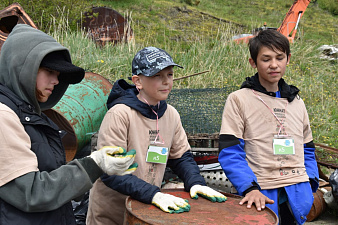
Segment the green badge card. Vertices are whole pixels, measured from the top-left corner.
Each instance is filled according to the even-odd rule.
[[[273,146],[274,154],[277,155],[288,155],[295,154],[294,141],[292,138],[285,138],[279,139],[277,138],[273,139]]]
[[[146,159],[147,162],[155,163],[159,163],[164,164],[167,162],[168,154],[168,148],[164,147],[154,146],[149,146]]]

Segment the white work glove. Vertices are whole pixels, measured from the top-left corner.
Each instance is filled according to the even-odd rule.
[[[188,212],[190,209],[190,205],[188,204],[188,200],[183,199],[179,197],[174,196],[170,194],[166,194],[159,192],[157,192],[154,196],[152,200],[152,204],[156,206],[165,212],[171,213],[175,213]]]
[[[97,151],[92,152],[90,156],[95,162],[106,174],[111,175],[122,175],[129,174],[133,172],[137,169],[137,163],[133,164],[136,153],[137,152],[133,149],[128,152],[124,149],[120,147],[114,146],[105,146],[103,147]]]
[[[191,198],[196,199],[198,198],[198,194],[207,199],[208,199],[213,202],[223,202],[227,200],[227,197],[220,193],[207,186],[197,185],[193,185],[190,190],[190,194]]]

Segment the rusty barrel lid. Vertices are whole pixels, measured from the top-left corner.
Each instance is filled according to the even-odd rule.
[[[86,31],[88,36],[98,43],[99,45],[103,45],[107,42],[111,42],[115,43],[125,41],[129,41],[132,37],[132,30],[129,25],[127,20],[119,13],[111,8],[105,7],[93,7],[91,11],[84,13],[84,19],[82,23],[82,28]]]
[[[126,202],[126,208],[124,224],[136,225],[156,224],[160,225],[165,224],[224,224],[230,225],[235,224],[245,225],[262,224],[266,225],[271,224],[278,225],[278,220],[276,215],[271,209],[267,208],[260,212],[257,211],[255,207],[249,209],[244,205],[239,205],[241,197],[232,194],[222,193],[228,197],[227,201],[222,203],[212,202],[202,197],[195,199],[191,199],[189,193],[184,191],[183,189],[163,189],[162,192],[174,195],[188,200],[191,207],[191,211],[177,214],[173,213],[173,214],[166,213],[153,205],[149,204],[145,204],[131,198],[132,197],[127,197]]]

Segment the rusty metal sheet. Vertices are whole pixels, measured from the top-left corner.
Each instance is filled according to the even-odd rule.
[[[82,23],[82,28],[86,31],[88,36],[94,40],[100,45],[105,45],[105,43],[110,42],[116,43],[124,41],[129,41],[132,37],[133,33],[127,21],[121,14],[114,10],[110,8],[106,7],[93,7],[91,12],[86,12],[84,15],[85,17]]]
[[[278,224],[278,220],[276,214],[271,210],[267,208],[260,212],[258,212],[253,206],[250,210],[244,205],[239,205],[240,197],[232,194],[224,193],[228,198],[226,202],[220,203],[214,203],[201,197],[196,200],[195,199],[191,199],[189,193],[184,191],[183,189],[163,189],[162,192],[174,195],[188,200],[191,207],[191,211],[177,214],[170,214],[164,212],[153,205],[142,203],[131,198],[132,197],[127,197],[126,202],[126,207],[125,224],[133,225],[158,224],[156,225],[167,224],[179,224],[183,225],[188,224],[196,224],[194,225],[203,224],[227,224],[229,225],[234,224],[249,225],[258,224],[263,225],[274,224]]]
[[[1,10],[0,11],[0,51],[3,44],[12,30],[16,24],[27,24],[37,29],[37,27],[32,20],[24,10],[19,3],[14,3],[9,6]]]

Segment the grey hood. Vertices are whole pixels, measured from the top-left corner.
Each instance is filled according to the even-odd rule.
[[[38,114],[41,114],[41,111],[51,108],[59,101],[67,89],[69,84],[61,81],[54,88],[53,92],[46,102],[40,103],[37,101],[35,93],[36,85],[36,80],[39,67],[42,60],[48,53],[56,51],[63,51],[70,63],[71,61],[70,54],[67,48],[58,43],[55,39],[43,32],[25,24],[18,24],[13,29],[4,43],[1,49],[0,58],[0,83],[5,85],[19,97],[33,106]]]

